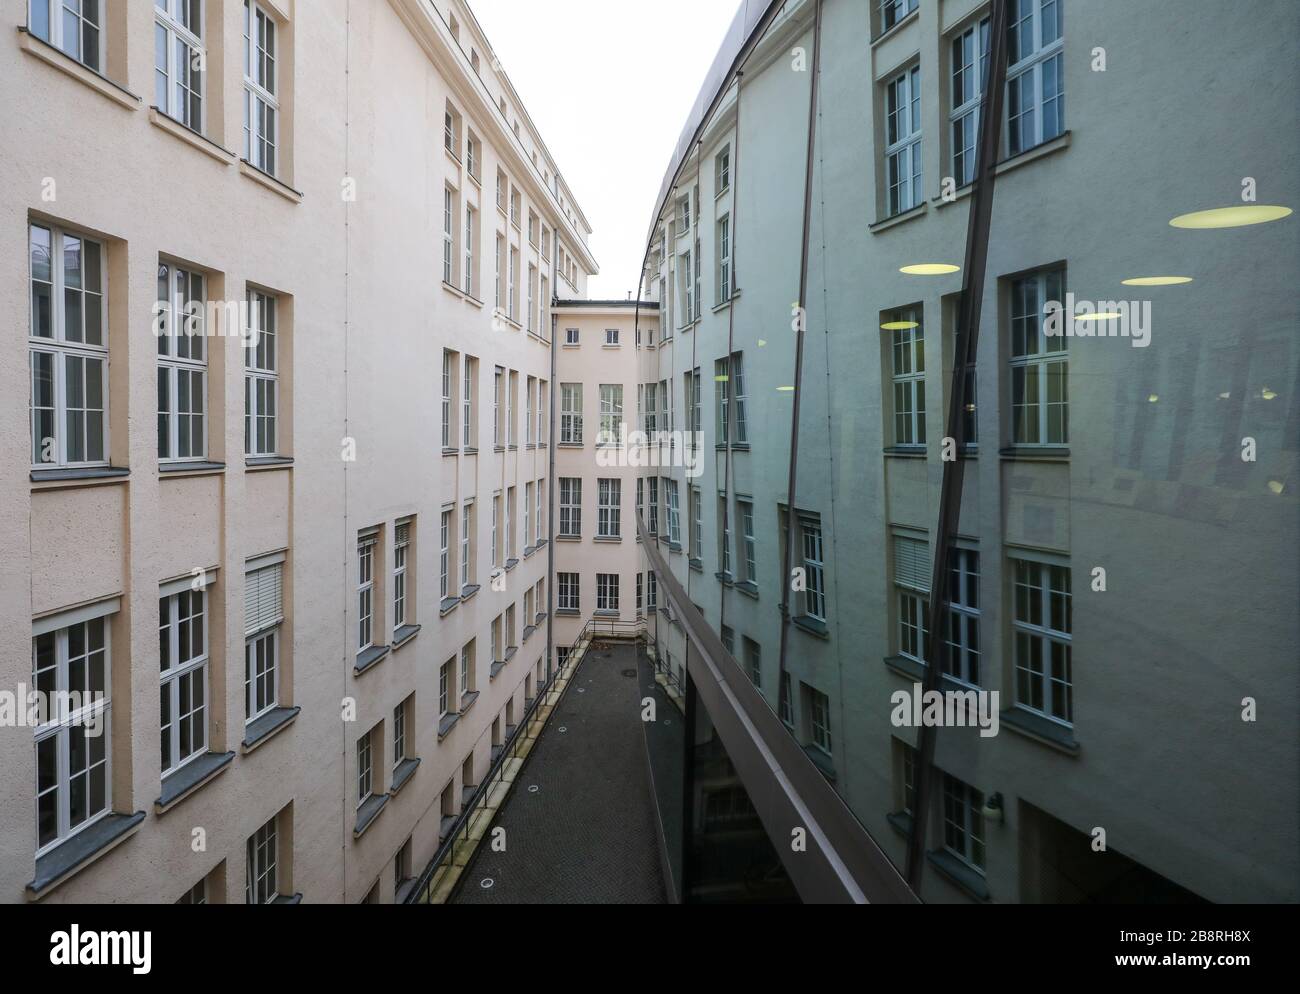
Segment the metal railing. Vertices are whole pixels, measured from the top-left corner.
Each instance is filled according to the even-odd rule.
[[[451,865],[458,841],[468,843],[474,818],[479,811],[486,811],[493,789],[504,780],[506,769],[511,760],[518,758],[522,747],[527,740],[530,724],[543,708],[557,704],[569,682],[562,684],[561,677],[567,674],[571,678],[580,666],[590,646],[602,636],[622,640],[634,639],[639,641],[647,638],[645,620],[625,621],[618,619],[590,618],[575,640],[562,667],[553,672],[545,686],[540,688],[518,723],[492,759],[488,771],[481,779],[469,801],[463,804],[454,824],[440,844],[435,854],[401,903],[408,904],[429,903],[440,870]]]

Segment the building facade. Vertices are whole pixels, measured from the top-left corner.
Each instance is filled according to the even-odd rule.
[[[727,652],[900,873],[914,825],[927,819],[922,899],[929,901],[1297,901],[1296,611],[1297,315],[1285,268],[1294,248],[1294,220],[1219,229],[1216,216],[1178,220],[1200,209],[1288,204],[1293,194],[1295,142],[1274,140],[1271,122],[1289,115],[1284,85],[1255,88],[1260,75],[1295,82],[1295,64],[1270,26],[1286,4],[1263,4],[1247,18],[1223,22],[1214,5],[1009,0],[1007,83],[977,359],[967,370],[962,450],[947,427],[980,103],[987,61],[989,4],[971,0],[802,0],[766,17],[767,3],[743,4],[670,167],[646,243],[645,294],[660,302],[661,336],[640,352],[641,385],[673,383],[671,420],[703,431],[704,475],[656,469],[659,506],[645,511],[668,568]],[[965,460],[965,483],[947,591],[950,664],[939,686],[971,703],[937,732],[934,787],[927,811],[914,810],[920,687],[931,633],[925,630],[945,459]],[[656,640],[674,673],[702,644],[660,617]],[[1068,306],[1067,335],[1052,335],[1053,302]],[[1254,68],[1237,78],[1222,69],[1239,60]]]
[[[17,715],[0,730],[0,897],[6,901],[391,901],[402,896],[547,674],[548,534],[552,297],[582,298],[595,263],[587,244],[590,227],[468,8],[457,0],[298,4],[292,0],[72,4],[33,0],[7,8],[15,23],[0,68],[7,103],[1,114],[5,265],[0,302],[12,333],[0,376],[6,456],[0,475],[0,666]],[[27,689],[45,703],[27,715]]]

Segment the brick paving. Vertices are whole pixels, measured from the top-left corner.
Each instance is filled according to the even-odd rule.
[[[610,643],[589,649],[559,707],[552,716],[492,827],[506,828],[505,852],[492,852],[489,833],[467,869],[452,903],[600,903],[649,904],[666,902],[650,786],[646,770],[646,746],[640,719],[641,684],[636,647],[630,644]]]

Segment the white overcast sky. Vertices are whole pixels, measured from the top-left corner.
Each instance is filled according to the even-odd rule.
[[[625,299],[636,287],[650,216],[669,159],[705,76],[739,4],[737,0],[467,0],[592,227],[591,245],[602,272],[588,286],[592,298]]]

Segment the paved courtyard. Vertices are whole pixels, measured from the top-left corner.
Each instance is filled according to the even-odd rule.
[[[489,833],[467,869],[453,903],[665,903],[667,897],[663,881],[640,712],[641,685],[636,647],[621,643],[595,644],[587,653],[559,707],[553,715],[492,827],[505,827],[505,852],[491,851]]]

